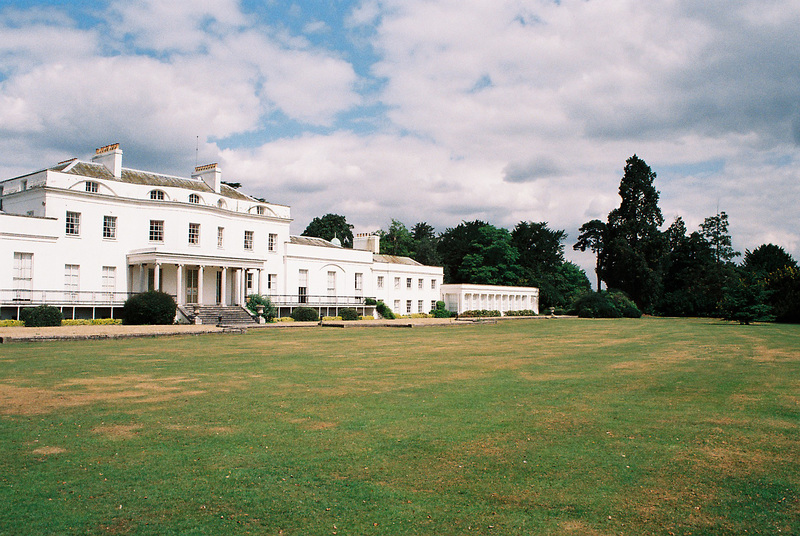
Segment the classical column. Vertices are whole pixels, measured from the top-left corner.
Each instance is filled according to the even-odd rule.
[[[258,269],[257,272],[258,279],[258,283],[257,290],[258,294],[262,295],[264,294],[263,279],[263,274],[264,270],[262,269]]]
[[[179,264],[177,265],[176,280],[176,301],[177,305],[182,305],[183,285],[183,265]]]
[[[201,264],[198,268],[198,296],[197,301],[198,305],[203,305],[203,288],[204,268]]]
[[[226,306],[227,304],[227,279],[228,271],[227,267],[222,267],[221,286],[221,305]]]
[[[142,264],[139,264],[139,292],[145,292],[146,290],[145,275],[146,266],[143,262]]]
[[[157,261],[154,266],[155,266],[154,271],[154,290],[158,291],[161,290],[160,283],[160,270],[161,264]]]

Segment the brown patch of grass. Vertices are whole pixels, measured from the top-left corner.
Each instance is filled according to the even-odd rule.
[[[49,413],[60,409],[85,405],[101,402],[114,402],[124,400],[140,403],[148,403],[168,401],[180,396],[192,396],[204,393],[200,390],[186,390],[179,384],[191,380],[181,377],[159,379],[146,376],[125,376],[70,379],[51,389],[31,387],[23,387],[6,383],[0,383],[0,414],[13,415],[35,415]]]
[[[143,425],[103,425],[93,428],[92,431],[97,434],[106,436],[111,439],[118,439],[122,440],[127,439],[131,439],[137,436],[137,432],[143,428]]]
[[[58,447],[46,446],[36,448],[32,451],[34,454],[43,455],[51,455],[60,454],[66,452],[66,450],[62,448]]]
[[[592,528],[582,521],[576,520],[570,520],[559,523],[559,525],[564,534],[571,534],[587,536],[602,536],[612,534],[611,532],[602,532]]]

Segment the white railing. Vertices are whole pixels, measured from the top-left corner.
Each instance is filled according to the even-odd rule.
[[[95,305],[120,306],[134,293],[122,292],[88,291],[52,290],[4,289],[0,289],[0,305],[38,305],[42,304],[55,305],[82,305],[91,306]]]
[[[306,306],[317,307],[322,306],[326,307],[330,306],[332,307],[336,306],[340,307],[347,306],[365,306],[365,296],[339,296],[317,295],[301,295],[297,294],[287,295],[265,294],[263,296],[270,299],[274,306]]]

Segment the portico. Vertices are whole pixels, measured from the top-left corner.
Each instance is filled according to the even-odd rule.
[[[264,273],[267,264],[264,259],[195,255],[190,255],[149,250],[131,252],[127,257],[130,285],[129,292],[136,293],[151,290],[159,290],[171,294],[179,305],[245,305],[247,296],[252,293],[263,294],[266,281]]]

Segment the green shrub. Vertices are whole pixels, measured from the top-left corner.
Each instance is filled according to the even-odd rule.
[[[24,322],[21,320],[6,319],[8,320],[0,320],[0,327],[19,327],[24,326]]]
[[[374,306],[378,304],[377,300],[373,298],[365,298],[365,305],[370,306]]]
[[[470,310],[462,312],[460,316],[467,317],[500,317],[501,315],[500,310]]]
[[[446,305],[444,301],[437,301],[435,305],[435,309],[430,311],[430,315],[436,318],[449,318],[453,315],[450,311],[446,309]]]
[[[505,316],[537,316],[536,312],[532,310],[517,310],[515,311],[507,311],[505,312]]]
[[[349,308],[344,308],[339,311],[340,318],[344,321],[355,321],[359,319],[359,313],[355,309]]]
[[[319,321],[319,316],[318,312],[314,309],[309,307],[298,307],[292,311],[290,316],[296,321]]]
[[[173,324],[177,307],[174,299],[169,294],[159,291],[154,290],[132,296],[124,303],[122,314],[124,324],[135,325],[166,325]]]
[[[389,307],[385,305],[384,301],[378,301],[376,307],[376,311],[385,319],[396,319],[394,314]]]
[[[639,318],[643,315],[634,302],[623,293],[621,292],[615,292],[611,291],[609,296],[614,305],[623,317],[628,318]]]
[[[271,301],[269,297],[258,294],[250,294],[247,298],[246,308],[254,315],[258,315],[258,306],[260,305],[264,307],[263,312],[261,316],[268,322],[272,322],[277,316],[277,310]]]
[[[58,308],[46,305],[41,305],[34,308],[24,308],[20,313],[20,318],[24,323],[26,327],[35,327],[60,326],[63,319],[63,314]]]
[[[620,292],[609,292],[603,291],[585,294],[578,298],[573,305],[574,313],[583,318],[639,318],[643,315],[636,305],[624,294]]]

